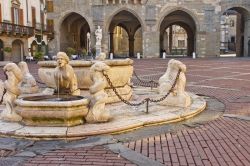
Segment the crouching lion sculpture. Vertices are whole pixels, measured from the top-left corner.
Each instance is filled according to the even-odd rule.
[[[169,95],[165,100],[160,103],[162,105],[166,105],[184,107],[188,107],[191,103],[191,99],[187,92],[185,92],[186,80],[185,71],[186,73],[186,65],[181,62],[177,60],[171,59],[168,63],[168,67],[166,72],[161,78],[160,76],[159,83],[158,92],[161,94],[167,94],[171,89],[174,83],[180,69],[180,72],[178,80],[177,78],[176,84]]]

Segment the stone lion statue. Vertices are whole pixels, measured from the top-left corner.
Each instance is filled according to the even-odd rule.
[[[28,66],[26,62],[23,61],[18,64],[18,65],[20,69],[21,70],[23,75],[23,79],[20,86],[21,93],[26,94],[28,94],[37,93],[39,90],[38,86],[37,86],[35,78],[30,74]]]
[[[93,85],[89,88],[91,96],[90,109],[88,114],[86,117],[87,122],[93,123],[96,122],[105,122],[109,120],[110,118],[110,114],[109,110],[106,110],[105,107],[106,101],[107,103],[108,96],[104,89],[107,85],[106,78],[103,76],[102,71],[107,71],[111,68],[109,66],[102,62],[97,62],[91,66],[90,71],[90,77],[93,82]]]
[[[57,57],[57,66],[55,69],[54,75],[55,83],[57,88],[57,92],[63,94],[80,95],[80,89],[78,89],[77,79],[74,71],[71,65],[69,65],[69,58],[66,53],[62,52],[58,52]]]
[[[191,100],[190,97],[186,91],[185,93],[186,79],[185,73],[186,71],[186,65],[181,62],[177,60],[172,59],[168,62],[168,66],[167,70],[164,75],[160,77],[159,82],[158,92],[161,94],[167,94],[170,90],[175,81],[177,75],[179,70],[181,71],[178,79],[177,80],[176,84],[169,96],[160,104],[165,105],[169,105],[185,107],[189,106],[191,104]]]
[[[4,83],[4,87],[6,90],[6,92],[3,97],[3,102],[6,106],[6,107],[1,114],[0,117],[5,120],[10,121],[19,121],[22,119],[15,111],[15,103],[14,103],[17,97],[20,95],[19,84],[22,80],[23,76],[21,71],[18,66],[14,63],[7,63],[9,64],[5,65],[3,69],[7,77],[7,79]]]

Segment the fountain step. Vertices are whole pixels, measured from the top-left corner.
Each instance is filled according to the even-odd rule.
[[[108,134],[119,133],[139,128],[146,126],[159,124],[166,123],[171,123],[184,120],[192,117],[204,110],[206,106],[206,102],[204,98],[193,94],[189,93],[192,102],[190,106],[186,108],[169,106],[163,106],[158,104],[152,103],[149,104],[149,112],[147,115],[145,112],[145,105],[137,107],[131,107],[123,103],[118,103],[108,104],[105,108],[110,110],[111,116],[113,117],[109,122],[105,123],[90,124],[86,123],[81,125],[70,127],[49,127],[27,126],[22,124],[11,122],[6,122],[0,119],[0,135],[9,137],[10,136],[12,137],[45,140],[49,139],[53,140],[58,139],[77,139],[95,135]],[[155,95],[155,91],[149,91],[144,88],[135,90],[135,93],[142,94],[140,93],[145,92],[145,96],[140,96],[142,95],[132,97],[137,101],[141,101],[139,100],[147,96],[158,98]]]

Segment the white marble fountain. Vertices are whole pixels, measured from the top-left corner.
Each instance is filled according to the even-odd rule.
[[[0,107],[1,112],[0,117],[0,135],[5,136],[40,139],[62,139],[69,138],[74,139],[81,138],[92,135],[116,133],[125,131],[153,124],[164,123],[169,123],[183,120],[194,116],[205,109],[206,103],[204,99],[191,93],[185,91],[186,79],[185,74],[186,70],[186,66],[179,61],[170,59],[166,73],[159,80],[159,87],[151,90],[143,87],[132,88],[131,80],[133,71],[133,60],[129,59],[117,60],[74,61],[70,61],[67,55],[61,51],[57,55],[57,61],[49,61],[39,62],[40,67],[38,73],[41,80],[46,84],[47,88],[38,88],[35,80],[28,70],[27,63],[21,62],[18,67],[15,63],[9,63],[3,68],[7,76],[7,80],[0,82],[1,91],[0,96],[3,96],[3,103]],[[120,97],[131,103],[137,103],[147,98],[156,100],[169,93],[168,97],[163,101],[154,103],[148,102],[149,113],[145,113],[145,104],[136,107],[132,107],[122,102],[115,93],[104,75],[106,73]]]

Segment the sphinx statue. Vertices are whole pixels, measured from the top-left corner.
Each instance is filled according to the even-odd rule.
[[[103,71],[107,71],[111,68],[109,66],[102,62],[97,62],[91,66],[90,71],[90,75],[91,79],[93,82],[93,84],[89,89],[91,95],[90,104],[90,108],[89,112],[86,117],[87,122],[91,123],[100,122],[107,122],[110,118],[110,114],[109,110],[105,109],[105,105],[107,101],[108,97],[107,93],[105,92],[105,88],[107,85],[106,79],[103,75],[102,73]]]
[[[4,120],[11,121],[21,121],[22,118],[15,112],[15,101],[20,94],[19,85],[19,84],[22,80],[23,76],[22,77],[22,73],[18,66],[14,63],[7,63],[9,64],[5,65],[3,69],[7,77],[7,79],[4,83],[4,88],[6,91],[4,95],[3,96],[3,105],[4,103],[6,107],[5,108],[0,115],[0,118]]]
[[[57,57],[57,66],[55,69],[54,76],[56,87],[58,89],[56,89],[59,94],[67,94],[76,95],[80,95],[80,89],[78,89],[77,79],[74,71],[71,65],[69,65],[69,58],[66,53],[62,52],[58,52]]]
[[[191,99],[187,92],[185,90],[186,82],[186,78],[185,74],[186,70],[186,65],[181,62],[177,60],[172,59],[168,62],[168,66],[167,70],[164,75],[160,77],[159,82],[158,92],[163,95],[168,93],[171,89],[171,88],[175,81],[177,75],[180,69],[180,74],[178,79],[177,80],[176,84],[169,95],[165,100],[160,103],[162,105],[166,105],[184,107],[188,107],[191,103]]]
[[[37,86],[35,78],[30,74],[29,69],[27,63],[22,61],[18,65],[21,71],[22,71],[23,77],[20,87],[20,90],[22,94],[30,94],[37,93],[39,91],[39,87]]]

